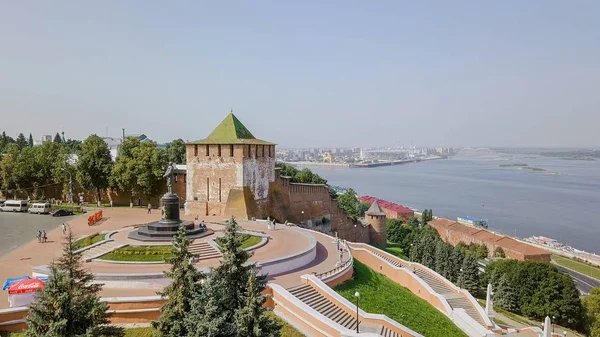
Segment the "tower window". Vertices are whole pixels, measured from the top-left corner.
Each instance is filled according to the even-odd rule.
[[[194,156],[196,156],[197,158],[198,154],[198,146],[196,143],[194,146]]]
[[[209,144],[206,144],[205,147],[205,152],[206,156],[209,156]]]
[[[218,147],[218,156],[221,157],[221,145],[217,145]]]
[[[234,155],[234,147],[232,143],[230,146],[230,157],[233,157]]]

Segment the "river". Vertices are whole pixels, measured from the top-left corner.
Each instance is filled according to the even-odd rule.
[[[489,229],[524,238],[534,235],[551,237],[576,248],[600,254],[600,228],[597,217],[600,209],[600,161],[583,161],[531,156],[495,154],[481,157],[459,157],[393,166],[373,168],[310,168],[313,172],[318,173],[332,185],[353,188],[360,195],[370,195],[416,209],[432,208],[434,215],[455,219],[459,216],[471,216],[488,220]],[[539,168],[546,171],[534,171],[515,166],[501,167],[508,164],[526,164],[531,168]]]

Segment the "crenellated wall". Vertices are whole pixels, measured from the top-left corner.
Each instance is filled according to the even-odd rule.
[[[361,224],[360,222],[354,223],[338,205],[337,201],[331,198],[327,185],[319,184],[305,184],[291,183],[289,177],[283,177],[279,175],[279,170],[276,170],[275,182],[270,185],[269,198],[269,215],[280,222],[290,222],[302,224],[307,227],[328,233],[338,232],[339,238],[354,242],[370,242],[370,226]]]

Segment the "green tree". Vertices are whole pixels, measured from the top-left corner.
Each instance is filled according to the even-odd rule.
[[[108,325],[109,321],[107,312],[108,306],[106,302],[101,302],[98,295],[102,286],[98,284],[93,284],[94,276],[81,267],[81,255],[75,253],[74,236],[70,230],[64,247],[63,254],[56,263],[52,263],[50,267],[51,273],[49,279],[34,301],[30,306],[27,318],[27,329],[25,333],[26,337],[69,336],[124,336],[123,329]]]
[[[19,133],[19,134],[16,140],[16,143],[20,150],[28,146],[28,142],[23,133]]]
[[[494,257],[501,258],[505,258],[505,254],[503,248],[498,246],[498,247],[495,248],[494,253]]]
[[[458,281],[459,287],[463,288],[470,292],[473,296],[477,295],[479,288],[479,273],[477,261],[474,257],[470,256],[466,256],[463,261],[461,268],[461,271],[459,271]]]
[[[600,315],[597,315],[592,323],[591,323],[589,335],[591,337],[600,337]]]
[[[447,278],[452,282],[457,283],[461,268],[465,257],[462,251],[459,247],[453,247],[450,256],[448,270],[448,274]]]
[[[87,189],[96,189],[97,201],[101,202],[101,192],[109,186],[109,179],[111,172],[113,163],[109,148],[104,140],[95,134],[90,136],[82,143],[82,147],[77,164],[77,179],[81,186]]]
[[[267,316],[263,306],[266,299],[262,292],[266,286],[266,278],[259,279],[254,270],[250,275],[246,289],[245,302],[241,308],[235,312],[235,318],[237,329],[237,336],[242,337],[276,337],[280,336],[280,326],[277,321],[273,320]]]
[[[68,152],[74,154],[79,153],[80,150],[81,152],[81,146],[82,142],[79,140],[69,139],[67,139],[64,144],[65,146],[68,150]]]
[[[494,294],[494,304],[502,308],[511,312],[515,312],[519,310],[519,306],[518,295],[514,287],[513,283],[509,280],[506,274],[500,277],[499,281]]]
[[[421,259],[421,263],[426,266],[430,268],[434,269],[435,265],[435,261],[436,241],[432,237],[428,236],[423,236],[419,244],[422,247],[423,251]]]
[[[233,217],[227,226],[221,244],[223,258],[222,263],[211,272],[203,286],[201,291],[197,293],[192,301],[190,311],[184,321],[191,337],[204,337],[247,336],[245,331],[238,332],[238,328],[243,327],[247,329],[251,326],[253,331],[264,331],[269,334],[269,325],[263,315],[262,303],[260,309],[256,308],[256,302],[264,301],[264,297],[258,297],[263,290],[266,283],[266,276],[257,276],[258,269],[254,263],[248,263],[251,254],[241,248],[242,238],[237,232],[239,228]],[[249,289],[248,282],[254,283],[252,292],[243,291]],[[249,280],[255,276],[255,281]]]
[[[501,259],[488,264],[482,278],[482,283],[491,282],[496,289],[504,274],[518,294],[519,307],[517,312],[534,319],[543,320],[545,316],[556,317],[555,323],[584,332],[586,319],[577,288],[571,277],[561,272],[554,266],[548,263],[528,261],[518,261],[510,259]]]
[[[193,297],[200,289],[200,282],[202,275],[190,262],[192,255],[189,251],[190,241],[187,236],[185,226],[180,226],[173,243],[174,247],[174,256],[166,260],[171,266],[169,271],[164,274],[173,281],[159,293],[163,298],[167,298],[167,302],[161,307],[161,315],[158,321],[152,323],[157,336],[166,337],[188,336],[189,332],[186,327],[184,320],[190,309],[190,303]]]
[[[132,150],[133,154],[133,161],[131,164],[135,173],[135,178],[136,178],[133,190],[136,195],[142,195],[148,198],[158,195],[163,182],[163,175],[166,165],[166,157],[163,150],[157,148],[155,142],[142,142],[140,145]]]
[[[21,149],[18,155],[15,169],[13,173],[17,189],[26,191],[29,196],[37,197],[38,189],[40,185],[40,177],[44,174],[40,172],[45,168],[41,167],[41,162],[38,158],[39,151],[39,147],[26,147]]]
[[[0,174],[2,178],[2,188],[4,191],[13,190],[17,187],[16,174],[18,161],[19,151],[17,144],[10,143],[12,144],[7,144],[4,156],[1,157],[0,162]]]
[[[133,198],[135,187],[137,183],[137,172],[136,161],[133,150],[138,147],[141,143],[140,139],[136,137],[127,137],[121,145],[120,150],[111,173],[110,180],[110,185],[117,188],[122,191],[130,191],[130,205],[133,205]]]
[[[177,139],[170,142],[167,146],[167,156],[169,162],[173,162],[177,164],[186,164],[186,146],[185,142],[181,139]]]
[[[28,145],[29,147],[33,147],[34,145],[32,134],[31,133],[29,134]]]
[[[478,246],[475,253],[477,259],[484,259],[488,257],[489,255],[488,249],[487,246],[483,245],[478,245]]]
[[[412,217],[408,222],[408,224],[412,227],[419,227],[420,225],[419,219],[416,217]]]
[[[591,326],[591,330],[593,333],[593,326],[595,325],[600,328],[600,322],[597,322],[598,318],[600,318],[600,288],[592,288],[589,295],[584,297],[581,301],[585,310],[587,317],[587,325]],[[600,333],[600,329],[597,329],[597,333]],[[596,336],[600,337],[600,334]]]
[[[57,132],[54,137],[53,140],[54,143],[60,143],[58,144],[62,143],[62,139],[59,133]]]

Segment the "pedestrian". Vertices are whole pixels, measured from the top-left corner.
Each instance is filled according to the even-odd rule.
[[[42,234],[40,230],[39,229],[36,235],[36,237],[38,241],[38,243],[41,243]]]
[[[113,205],[113,200],[110,200],[110,206],[112,209]]]
[[[147,214],[151,214],[151,211],[152,207],[150,202],[148,202],[147,210]]]
[[[274,231],[276,227],[276,219],[273,219],[272,225],[273,229]]]
[[[336,237],[336,245],[338,250],[340,250],[340,242],[339,237]]]
[[[65,222],[64,224],[63,222],[61,226],[62,228],[63,235],[66,235],[66,230],[67,230]]]
[[[339,260],[340,264],[342,264],[343,256],[343,251],[341,248],[339,251]]]
[[[41,242],[46,243],[47,241],[47,234],[44,229],[42,232],[43,241]]]

